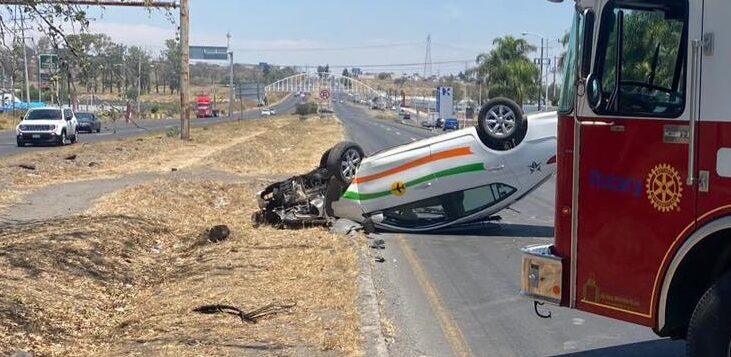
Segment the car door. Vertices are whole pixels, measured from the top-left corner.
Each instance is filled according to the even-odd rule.
[[[438,158],[430,161],[428,169],[435,177],[431,193],[434,197],[454,192],[458,192],[495,183],[504,183],[516,188],[520,188],[513,173],[505,162],[505,155],[487,148],[481,144],[474,131],[464,131],[446,135],[444,140],[432,144],[430,149],[433,157]]]
[[[76,134],[77,128],[77,122],[71,109],[64,109],[63,112],[64,119],[66,120],[67,124],[68,131],[68,135],[74,135],[75,132]]]
[[[349,198],[359,200],[364,212],[369,213],[380,211],[392,207],[416,201],[433,195],[434,176],[429,165],[432,159],[429,144],[423,145],[413,144],[400,147],[374,155],[363,161],[357,175],[348,191],[355,192]]]

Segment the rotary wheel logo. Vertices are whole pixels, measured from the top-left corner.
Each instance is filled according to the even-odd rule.
[[[678,208],[682,194],[683,189],[679,172],[673,167],[667,164],[660,164],[651,170],[646,181],[646,186],[648,198],[651,203],[658,211],[666,213]]]

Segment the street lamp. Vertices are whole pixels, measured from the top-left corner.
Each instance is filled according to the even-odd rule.
[[[529,32],[522,32],[523,37],[528,35],[537,37],[541,39],[541,50],[539,62],[540,66],[539,88],[538,103],[538,110],[541,111],[541,98],[543,83],[543,73],[544,51],[544,42],[546,42],[546,48],[547,46],[547,42],[545,39],[545,37],[535,33]],[[545,98],[547,106],[547,93]],[[547,92],[547,87],[546,90]]]

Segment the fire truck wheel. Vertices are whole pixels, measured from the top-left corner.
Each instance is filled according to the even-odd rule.
[[[501,97],[498,97],[491,100],[482,107],[478,116],[478,133],[483,144],[494,150],[506,151],[516,146],[524,139],[527,132],[527,122],[519,105],[510,99]]]
[[[361,147],[355,143],[346,141],[335,145],[329,152],[326,166],[329,174],[341,181],[341,182],[347,186],[355,177],[357,170],[365,156]]]
[[[689,323],[687,336],[688,342],[688,356],[722,356],[731,357],[731,272],[727,273],[706,291],[696,306]]]

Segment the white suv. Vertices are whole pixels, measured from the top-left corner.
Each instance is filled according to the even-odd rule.
[[[28,111],[16,129],[17,145],[21,147],[28,143],[49,143],[59,145],[64,145],[68,143],[76,143],[78,136],[78,122],[72,110],[67,108],[62,109],[56,108],[36,108]]]

